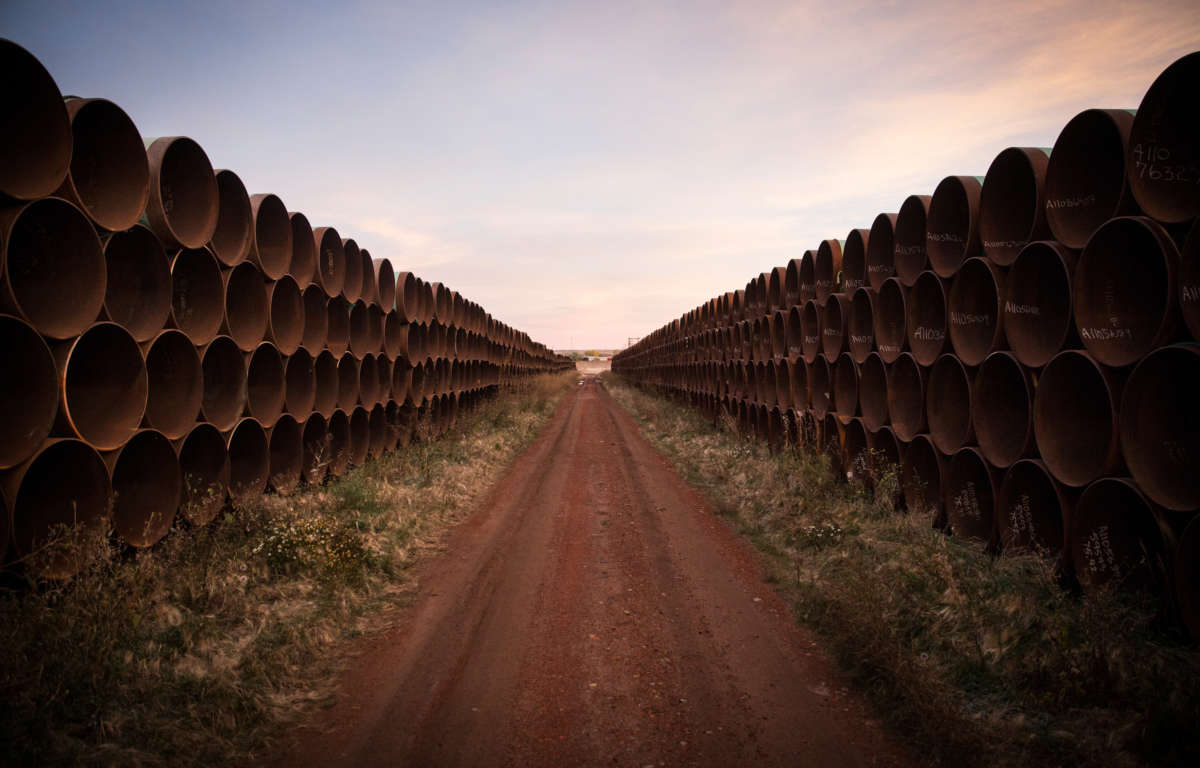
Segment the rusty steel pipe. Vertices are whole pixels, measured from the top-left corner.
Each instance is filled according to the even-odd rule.
[[[11,547],[18,556],[30,556],[43,547],[52,533],[61,528],[96,530],[109,515],[112,493],[109,471],[101,457],[93,447],[82,441],[73,439],[51,439],[44,442],[33,455],[0,477],[12,520]],[[69,578],[83,566],[82,553],[74,546],[41,553],[27,568],[43,577],[57,579]]]
[[[322,414],[314,412],[303,422],[301,475],[305,482],[312,486],[318,484],[325,478],[330,456],[330,438],[326,419]]]
[[[1075,505],[1071,516],[1068,537],[1071,558],[1078,581],[1086,589],[1112,584],[1121,588],[1159,592],[1165,581],[1165,548],[1155,509],[1130,478],[1106,477],[1092,483],[1083,491]]]
[[[924,366],[931,366],[945,349],[947,333],[947,292],[945,283],[933,271],[925,271],[916,281],[906,298],[906,339],[910,350],[917,362]]]
[[[394,362],[385,355],[379,353],[376,358],[379,385],[378,402],[382,404],[386,403],[393,395],[391,387],[393,379]]]
[[[818,417],[820,422],[820,450],[825,456],[832,475],[835,481],[842,482],[846,481],[845,467],[844,436],[845,428],[832,413],[827,413],[822,417]]]
[[[202,526],[212,521],[224,506],[227,496],[230,474],[230,464],[226,442],[220,431],[210,423],[195,424],[186,437],[176,441],[181,480],[179,512],[192,526]]]
[[[898,279],[894,277],[884,281],[872,304],[873,335],[876,349],[885,363],[893,363],[907,347],[906,298],[907,291]]]
[[[77,437],[101,451],[115,450],[133,435],[145,414],[148,391],[148,380],[145,362],[137,343],[122,327],[110,322],[102,322],[94,325],[74,340],[56,344],[52,349],[58,373],[59,406],[55,424],[55,433],[62,436]]]
[[[950,354],[943,354],[930,369],[926,393],[926,411],[930,435],[938,449],[947,455],[953,454],[964,446],[974,442],[972,391],[974,375],[959,359]]]
[[[875,345],[874,330],[874,316],[875,294],[870,288],[862,287],[854,291],[851,301],[847,327],[848,348],[855,361],[861,364],[872,351]]]
[[[146,206],[149,195],[149,168],[145,148],[138,130],[130,118],[119,106],[105,99],[83,99],[70,97],[65,101],[72,135],[69,171],[56,194],[79,206],[99,229],[116,232],[128,229],[136,225]]]
[[[270,320],[270,305],[262,274],[256,266],[249,262],[242,262],[231,269],[222,269],[222,280],[224,287],[224,310],[220,332],[232,338],[243,352],[253,351],[266,335]]]
[[[869,245],[870,229],[852,229],[844,242],[841,270],[841,291],[850,296],[857,290],[867,285],[867,256]]]
[[[54,357],[46,343],[33,327],[18,318],[0,314],[0,397],[0,470],[8,469],[23,462],[35,453],[53,428],[58,407],[58,373]],[[8,526],[5,521],[0,528]]]
[[[219,336],[202,348],[201,359],[203,378],[203,389],[201,412],[203,420],[211,423],[220,431],[227,432],[235,426],[244,409],[247,396],[246,371],[243,354],[228,336]]]
[[[963,262],[982,253],[978,229],[979,209],[982,187],[980,178],[972,176],[948,176],[939,183],[930,202],[927,217],[926,246],[930,267],[940,278],[952,278]]]
[[[301,345],[313,351],[322,349],[326,346],[328,334],[328,300],[321,288],[314,284],[310,284],[303,291],[302,296],[304,312]]]
[[[289,271],[303,291],[312,283],[317,263],[317,242],[315,241],[313,228],[305,215],[299,212],[288,212],[290,222],[292,247]]]
[[[801,359],[791,362],[789,373],[790,400],[794,409],[807,411],[810,407],[807,366]]]
[[[126,231],[110,234],[101,242],[106,266],[106,285],[101,317],[122,325],[139,342],[148,341],[167,324],[171,303],[171,278],[168,260],[160,242],[148,228],[136,225]]]
[[[379,289],[375,273],[374,261],[366,248],[360,248],[361,270],[362,277],[360,299],[366,302],[373,307],[379,307]]]
[[[314,409],[316,398],[316,379],[314,358],[307,349],[300,347],[285,358],[284,382],[285,380],[284,411],[298,419],[306,418]]]
[[[339,357],[349,349],[350,335],[350,317],[351,307],[344,297],[338,296],[328,300],[327,307],[327,315],[326,348]]]
[[[392,398],[401,405],[408,399],[411,393],[413,367],[406,357],[396,358],[392,368],[391,389]]]
[[[889,404],[888,373],[887,368],[881,356],[874,352],[867,356],[859,368],[859,376],[857,392],[859,406],[864,425],[869,432],[876,432],[889,422]]]
[[[1010,269],[1005,282],[1003,323],[1006,340],[1017,359],[1027,367],[1040,368],[1062,349],[1081,346],[1073,319],[1073,299],[1071,284],[1076,258],[1073,252],[1054,242],[1044,241],[1029,244],[1020,254]]]
[[[816,299],[815,270],[816,250],[806,250],[801,258],[797,273],[798,295],[798,303],[802,304]]]
[[[792,364],[787,359],[781,359],[774,362],[775,374],[775,388],[774,403],[782,410],[793,408],[791,379],[792,375]]]
[[[1073,117],[1062,130],[1055,142],[1045,175],[1045,204],[1047,224],[1055,240],[1072,249],[1082,249],[1092,234],[1108,219],[1139,212],[1128,186],[1125,164],[1125,156],[1134,119],[1133,112],[1128,110],[1088,109]]]
[[[771,315],[768,323],[769,333],[769,341],[772,358],[783,358],[787,356],[787,312],[780,310],[776,310]]]
[[[100,241],[88,218],[73,204],[58,198],[44,198],[36,201],[0,209],[0,311],[19,317],[50,339],[65,340],[79,334],[95,321],[103,305],[106,288],[106,268]]]
[[[251,251],[254,239],[254,219],[250,198],[241,180],[233,171],[222,169],[215,172],[218,191],[218,209],[217,224],[211,236],[209,247],[224,267],[234,267],[244,262]]]
[[[801,359],[803,355],[803,323],[802,318],[803,310],[801,306],[793,305],[787,313],[786,327],[787,349],[787,357],[794,361]]]
[[[337,405],[338,409],[346,411],[352,410],[358,401],[360,381],[360,361],[347,351],[338,359],[337,372],[338,384]]]
[[[269,342],[262,342],[252,352],[246,353],[246,414],[252,417],[265,429],[272,427],[282,412],[285,398],[285,379],[283,359],[276,347]]]
[[[789,309],[801,303],[800,294],[800,272],[802,264],[802,259],[790,259],[786,268],[783,292],[785,308]],[[729,325],[728,311],[723,311],[718,319],[718,325]],[[718,301],[723,302],[731,298],[733,294],[727,294]]]
[[[1001,475],[990,466],[978,449],[973,447],[963,447],[955,452],[948,462],[943,480],[946,513],[951,532],[956,536],[978,540],[994,548],[999,543],[996,508],[996,498],[1000,485]]]
[[[372,335],[370,331],[370,322],[367,303],[360,300],[353,303],[350,310],[349,321],[349,349],[361,360],[367,353],[375,351],[372,347]]]
[[[893,509],[902,508],[904,503],[903,491],[898,482],[904,455],[904,447],[890,427],[884,426],[875,431],[867,430],[869,466],[869,485],[876,490],[882,481],[889,476],[897,479],[895,494],[889,501]]]
[[[836,358],[832,369],[833,381],[832,391],[833,409],[840,421],[845,424],[858,415],[859,377],[859,367],[851,354],[846,351]]]
[[[1044,185],[1049,159],[1049,149],[1032,147],[1009,147],[998,154],[991,163],[984,180],[980,197],[978,229],[984,253],[990,262],[1001,267],[1010,266],[1024,247],[1031,242],[1048,239],[1051,235],[1046,220]]]
[[[396,446],[401,449],[411,444],[417,418],[416,409],[410,402],[403,403],[389,403],[388,411],[391,424],[396,435]]]
[[[905,288],[912,288],[921,273],[930,269],[927,247],[927,226],[929,210],[932,200],[931,196],[911,195],[903,203],[897,217],[894,233],[894,247],[893,254],[895,274]]]
[[[431,355],[428,344],[428,328],[423,324],[417,324],[409,323],[407,327],[407,357],[416,364],[422,362]]]
[[[385,314],[390,314],[396,308],[397,276],[389,259],[373,259],[372,265],[373,273],[377,289],[378,302]]]
[[[144,139],[149,167],[149,196],[144,214],[150,227],[168,250],[201,248],[210,241],[217,227],[219,208],[219,190],[214,170],[204,150],[192,139],[185,137],[165,137],[154,139]]]
[[[843,245],[841,241],[833,239],[822,240],[813,261],[815,298],[820,303],[824,304],[829,296],[839,290],[839,277],[842,270],[843,256]]]
[[[313,410],[319,413],[327,419],[331,417],[337,406],[339,386],[340,382],[337,357],[327,350],[323,350],[314,358],[314,397]]]
[[[312,280],[316,284],[320,286],[330,300],[340,296],[346,280],[346,259],[342,241],[336,229],[329,227],[320,227],[312,230],[312,238],[314,243],[316,258]]]
[[[300,484],[304,463],[303,428],[291,414],[283,414],[267,432],[269,461],[268,485],[281,495],[288,495]]]
[[[230,474],[229,493],[235,504],[251,504],[266,490],[270,472],[270,455],[266,432],[260,423],[251,416],[239,420],[234,428],[226,437],[226,442],[230,464]]]
[[[417,278],[417,287],[419,299],[418,303],[419,313],[419,322],[426,325],[434,319],[435,301],[433,285]]]
[[[766,312],[772,314],[778,310],[785,308],[785,287],[787,272],[787,267],[774,267],[769,274],[766,297]]]
[[[370,408],[379,402],[380,389],[379,372],[377,361],[374,355],[368,353],[362,357],[359,367],[359,398],[363,406]]]
[[[339,409],[334,411],[328,421],[328,455],[326,460],[329,474],[335,477],[342,475],[349,469],[351,440],[350,419],[344,410]]]
[[[70,118],[61,93],[54,80],[37,58],[20,46],[0,37],[0,71],[5,73],[0,98],[13,115],[19,115],[21,119],[7,119],[0,123],[0,194],[19,200],[33,200],[53,193],[67,177],[73,150],[73,132]]]
[[[252,236],[246,258],[256,265],[268,280],[278,280],[289,274],[292,267],[294,248],[292,223],[283,201],[275,194],[256,194],[249,197],[252,227]],[[311,249],[311,236],[305,234],[304,239]],[[312,271],[310,265],[308,273]]]
[[[385,407],[381,404],[376,404],[369,413],[368,428],[369,433],[368,454],[369,458],[379,458],[386,452],[390,450],[390,444],[394,444],[394,438],[392,438],[387,419]]]
[[[114,531],[127,543],[135,547],[144,548],[155,544],[169,531],[180,503],[182,477],[179,460],[169,438],[154,429],[141,429],[120,448],[103,455],[110,472],[113,495],[111,519]]]
[[[1113,367],[1129,366],[1154,349],[1172,340],[1178,328],[1177,277],[1180,259],[1178,251],[1168,232],[1151,219],[1143,217],[1124,217],[1111,220],[1098,229],[1080,255],[1072,283],[1076,326],[1084,346],[1102,364]]]
[[[263,339],[274,343],[282,355],[291,355],[299,348],[303,340],[305,328],[305,309],[304,298],[295,280],[289,275],[283,275],[278,279],[267,284],[265,288],[268,307],[267,324]]]
[[[846,480],[863,484],[869,487],[871,482],[870,471],[870,447],[867,432],[860,419],[852,418],[841,422],[844,426],[843,433],[843,452],[842,463],[846,476]]]
[[[370,423],[369,412],[361,406],[353,409],[349,422],[350,431],[349,458],[352,466],[361,466],[365,464],[369,454],[370,442]]]
[[[412,402],[413,405],[420,406],[426,400],[425,365],[414,362],[409,379],[409,390],[407,400]]]
[[[1055,478],[1067,486],[1081,487],[1102,476],[1114,474],[1122,468],[1117,411],[1122,382],[1117,374],[1100,366],[1094,358],[1082,351],[1066,350],[1046,364],[1038,381],[1034,399],[1034,431],[1039,454]]]
[[[191,340],[181,331],[169,329],[161,332],[151,340],[143,344],[147,381],[147,398],[144,419],[147,426],[161,433],[169,440],[177,440],[187,435],[194,427],[202,405],[204,382],[200,355]]]
[[[947,310],[949,317],[949,336],[954,353],[967,365],[978,366],[992,352],[1006,347],[1003,304],[1005,276],[989,259],[974,258],[966,260],[953,279],[947,301]]]
[[[1066,524],[1072,508],[1072,500],[1064,488],[1052,477],[1042,461],[1035,459],[1023,459],[1012,464],[1005,474],[996,498],[998,533],[1004,552],[1030,551],[1055,558],[1061,557],[1064,546]]]
[[[210,251],[204,248],[181,250],[174,254],[171,263],[172,296],[171,301],[170,324],[188,335],[197,346],[205,346],[219,334],[224,317],[225,295],[224,279],[217,261]]]
[[[396,276],[395,308],[401,320],[406,323],[420,322],[423,317],[421,309],[421,292],[417,277],[408,271],[401,271]]]
[[[944,457],[937,449],[929,435],[921,434],[913,437],[907,447],[901,467],[901,480],[906,506],[911,513],[926,516],[935,528],[945,527],[945,509],[942,491],[942,479],[946,470]]]
[[[822,351],[827,359],[834,360],[847,348],[848,327],[850,315],[850,299],[845,293],[835,293],[829,295],[823,308],[821,318],[821,339]]]
[[[1200,189],[1197,184],[1200,174],[1200,113],[1196,106],[1195,95],[1200,79],[1200,52],[1195,52],[1176,60],[1155,79],[1141,101],[1131,127],[1125,158],[1125,166],[1133,195],[1143,211],[1159,221],[1170,223],[1184,222],[1200,213]]]
[[[867,242],[865,263],[867,286],[874,291],[879,291],[885,281],[895,275],[895,231],[898,218],[898,214],[879,213],[873,222]]]
[[[1186,512],[1200,508],[1200,474],[1197,461],[1200,457],[1200,408],[1195,401],[1200,389],[1200,347],[1190,344],[1160,348],[1144,358],[1131,372],[1121,397],[1120,424],[1120,442],[1130,473],[1146,495],[1159,505],[1173,511]]]
[[[363,293],[363,263],[360,249],[356,242],[353,238],[342,238],[345,274],[341,294],[347,301],[353,304],[361,298]]]
[[[819,419],[823,419],[829,413],[831,405],[831,369],[824,355],[820,353],[808,367],[807,374],[807,380],[809,391],[809,397],[814,415]]]
[[[384,324],[382,348],[385,354],[394,359],[402,355],[407,357],[408,351],[408,325],[403,322],[400,313],[395,309],[386,314]]]
[[[972,396],[974,430],[981,453],[995,466],[1001,469],[1007,468],[1021,458],[1032,455],[1035,447],[1033,428],[1033,382],[1030,374],[1011,353],[1000,351],[989,355],[977,371]]]

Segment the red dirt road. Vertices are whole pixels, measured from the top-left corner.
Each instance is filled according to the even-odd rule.
[[[534,444],[516,461],[479,510],[449,536],[446,553],[429,561],[420,571],[420,597],[408,608],[401,628],[373,641],[345,676],[336,704],[299,731],[279,765],[546,766],[904,765],[910,762],[904,750],[888,742],[861,702],[840,688],[837,673],[768,585],[753,553],[643,438],[631,418],[593,381],[566,398]]]

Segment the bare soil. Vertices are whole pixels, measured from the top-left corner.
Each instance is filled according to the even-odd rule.
[[[910,765],[913,757],[886,737],[860,698],[847,691],[832,663],[772,589],[755,555],[642,437],[634,423],[592,379],[564,400],[537,440],[520,456],[474,515],[450,534],[446,552],[419,567],[420,592],[395,630],[366,643],[343,679],[336,703],[298,730],[274,762],[279,765],[560,766]]]

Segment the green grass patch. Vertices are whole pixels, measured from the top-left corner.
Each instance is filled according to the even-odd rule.
[[[882,478],[876,492],[836,481],[823,458],[788,451],[772,456],[761,442],[739,436],[726,425],[719,429],[693,409],[606,376],[601,380],[653,443],[763,555],[774,584],[793,604],[799,620],[817,631],[897,735],[915,746],[923,761],[987,766],[1054,765],[1110,766],[1155,765],[1200,765],[1200,657],[1177,630],[1162,620],[1160,606],[1150,597],[1103,590],[1079,596],[1060,589],[1052,564],[1034,555],[992,557],[979,545],[932,530],[930,520],[894,511],[881,500],[893,498],[896,478]]]
[[[269,494],[252,506],[232,509],[208,526],[195,529],[181,525],[153,548],[132,553],[115,547],[105,531],[86,539],[86,569],[66,583],[21,583],[11,573],[0,599],[0,764],[217,765],[248,761],[317,704],[330,701],[349,638],[389,628],[399,616],[389,609],[409,600],[415,588],[406,574],[418,559],[438,550],[443,534],[466,515],[547,420],[561,397],[574,386],[574,373],[527,381],[462,415],[453,432],[437,440],[422,440],[331,482],[285,497]]]

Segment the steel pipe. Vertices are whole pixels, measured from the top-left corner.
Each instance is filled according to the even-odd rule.
[[[308,416],[303,425],[302,440],[302,459],[301,474],[305,482],[311,485],[319,484],[325,477],[330,456],[330,438],[326,419],[322,414],[314,412]]]
[[[999,542],[995,501],[1001,478],[998,472],[989,465],[977,448],[965,447],[955,452],[948,463],[943,481],[947,518],[952,533],[956,536],[979,540],[994,548]]]
[[[96,530],[109,515],[112,493],[109,471],[97,451],[85,442],[73,439],[50,439],[43,443],[33,455],[0,477],[12,520],[11,547],[18,556],[33,557],[27,569],[45,578],[60,579],[69,578],[83,566],[82,551],[72,546],[43,549],[51,538],[65,527],[73,532]]]
[[[972,399],[973,373],[955,356],[946,353],[940,357],[930,369],[926,394],[926,411],[930,435],[938,449],[947,455],[953,454],[964,446],[974,442]]]
[[[370,408],[379,401],[380,386],[378,366],[375,356],[368,353],[362,357],[359,367],[359,383],[358,387],[360,401],[365,408]]]
[[[889,278],[882,285],[872,304],[873,335],[876,349],[885,363],[893,363],[907,347],[906,300],[906,290],[897,278]]]
[[[100,241],[88,218],[70,202],[57,198],[44,198],[36,201],[0,209],[0,311],[19,317],[50,339],[65,340],[79,334],[96,320],[103,305],[106,289],[106,268]]]
[[[1159,221],[1170,223],[1184,222],[1200,213],[1200,139],[1200,111],[1196,109],[1195,96],[1200,79],[1200,51],[1177,59],[1157,77],[1144,96],[1132,123],[1125,159],[1125,165],[1133,195],[1142,210]]]
[[[870,288],[862,287],[855,291],[851,299],[849,316],[847,324],[848,347],[856,362],[862,363],[872,351],[875,345],[874,330],[874,314],[875,294]]]
[[[1106,477],[1090,484],[1080,496],[1071,516],[1068,538],[1071,557],[1077,579],[1086,590],[1110,584],[1123,588],[1158,592],[1165,583],[1165,547],[1154,508],[1131,479]]]
[[[51,194],[60,187],[67,175],[72,157],[73,137],[71,121],[57,84],[37,58],[20,46],[0,37],[0,69],[5,75],[0,97],[12,115],[20,115],[20,119],[8,119],[0,123],[0,194],[19,200],[32,200]]]
[[[252,416],[265,429],[272,427],[283,411],[285,395],[285,380],[283,359],[276,347],[268,342],[262,342],[251,352],[246,354],[246,414]]]
[[[387,420],[385,408],[382,404],[375,404],[370,412],[368,421],[369,437],[368,457],[373,458],[379,458],[394,445],[394,439]]]
[[[821,335],[822,351],[827,359],[834,360],[847,348],[848,327],[850,315],[850,299],[845,293],[835,293],[828,296],[822,311],[821,322]]]
[[[0,471],[16,466],[34,454],[52,431],[58,407],[58,373],[54,357],[46,343],[32,326],[15,317],[0,314],[0,397]],[[0,528],[8,527],[5,521]]]
[[[269,486],[282,495],[289,495],[300,483],[304,462],[303,428],[291,414],[283,414],[267,432],[269,459]]]
[[[1085,348],[1100,362],[1113,368],[1129,365],[1173,338],[1178,327],[1177,278],[1180,256],[1169,234],[1157,223],[1146,217],[1124,217],[1111,220],[1098,229],[1080,255],[1072,284],[1076,325]]]
[[[395,309],[401,320],[406,323],[420,322],[424,316],[421,310],[421,292],[416,276],[407,271],[402,271],[396,275]]]
[[[980,178],[972,176],[948,176],[939,183],[929,204],[927,219],[926,246],[930,267],[940,278],[952,278],[966,259],[981,255],[981,246],[978,229],[979,207],[982,188]]]
[[[362,296],[362,282],[363,276],[361,252],[355,240],[351,238],[342,238],[344,277],[341,294],[349,303],[354,304]]]
[[[873,222],[866,244],[865,264],[867,287],[877,292],[885,281],[895,275],[895,231],[898,214],[879,213]]]
[[[845,424],[858,415],[859,367],[850,353],[846,352],[837,357],[833,366],[833,385],[832,389],[833,399],[833,409],[840,421]]]
[[[268,442],[265,430],[255,418],[247,417],[239,420],[233,430],[229,432],[226,438],[230,464],[230,475],[229,494],[235,504],[252,504],[266,490],[270,472],[270,456]]]
[[[346,259],[342,241],[335,228],[329,227],[319,227],[312,230],[317,262],[311,280],[322,288],[328,298],[333,299],[340,296],[346,280]]]
[[[305,215],[299,212],[289,212],[292,248],[290,264],[290,272],[301,288],[306,290],[312,282],[317,263],[317,244],[315,240],[313,228]]]
[[[358,402],[360,381],[360,361],[354,357],[352,353],[345,352],[338,361],[337,370],[338,384],[337,407],[342,410],[351,411]]]
[[[147,341],[166,325],[171,305],[171,275],[167,258],[161,244],[150,230],[138,224],[125,231],[110,234],[102,242],[103,254],[106,267],[106,285],[101,317],[122,325],[139,342]]]
[[[1009,467],[1000,486],[996,501],[998,531],[1002,548],[1007,552],[1031,551],[1038,554],[1058,558],[1063,554],[1064,532],[1072,505],[1071,499],[1062,486],[1053,479],[1042,461],[1035,459],[1022,459]]]
[[[1024,147],[1009,147],[998,154],[991,164],[985,177],[980,197],[978,226],[984,252],[991,263],[1004,267],[1011,265],[1021,250],[1030,242],[1048,239],[1051,235],[1046,220],[1044,184],[1049,158],[1049,150],[1044,148]]]
[[[294,279],[289,275],[285,275],[266,285],[266,297],[269,308],[267,325],[264,339],[273,342],[283,355],[291,355],[299,348],[303,340],[305,328],[305,307],[303,295]]]
[[[1117,411],[1122,381],[1115,373],[1100,366],[1094,358],[1081,351],[1068,350],[1059,354],[1046,365],[1038,381],[1034,399],[1034,432],[1039,453],[1054,477],[1067,486],[1081,487],[1102,476],[1114,474],[1122,468]]]
[[[350,418],[345,411],[339,409],[334,411],[328,422],[329,447],[328,452],[328,472],[335,477],[344,474],[350,466],[351,442]]]
[[[1005,284],[1003,325],[1006,339],[1017,359],[1024,365],[1035,368],[1043,366],[1062,349],[1081,346],[1073,319],[1073,300],[1071,280],[1076,260],[1074,253],[1056,243],[1045,241],[1028,244],[1010,268]]]
[[[222,169],[215,172],[218,191],[218,214],[216,227],[212,234],[209,247],[224,267],[234,267],[244,262],[251,251],[254,239],[254,219],[250,198],[241,180],[233,171]]]
[[[847,480],[870,486],[870,447],[867,433],[860,418],[852,418],[844,420],[838,419],[844,425],[843,436],[843,465]]]
[[[802,256],[798,271],[798,288],[799,292],[798,303],[802,304],[816,299],[815,269],[816,251],[806,250]]]
[[[917,362],[924,366],[931,366],[945,349],[947,333],[947,298],[945,282],[931,271],[925,271],[917,280],[906,299],[906,337],[908,346]]]
[[[889,500],[893,509],[902,508],[904,503],[903,489],[899,485],[899,475],[904,455],[904,447],[890,427],[884,426],[875,431],[867,430],[867,436],[869,467],[869,485],[877,490],[881,482],[888,476],[894,476],[897,480],[895,496]]]
[[[137,128],[129,117],[119,106],[105,99],[83,99],[70,97],[66,101],[72,136],[69,171],[56,194],[76,204],[100,230],[121,231],[135,226],[146,206],[149,194],[149,170],[146,152]]]
[[[349,318],[349,348],[360,360],[369,352],[376,351],[371,347],[372,337],[368,309],[368,305],[360,299],[351,306]]]
[[[823,419],[830,410],[831,404],[831,370],[826,358],[821,354],[808,366],[807,375],[810,402],[815,416],[819,419]]]
[[[325,347],[327,342],[329,321],[328,314],[328,300],[321,288],[314,284],[310,284],[303,290],[302,297],[304,310],[303,331],[301,345],[311,350],[319,350]]]
[[[952,281],[947,303],[950,342],[955,353],[966,365],[977,366],[992,352],[1006,347],[1003,319],[1004,274],[988,259],[975,258],[965,261]]]
[[[842,241],[829,239],[822,241],[816,253],[814,260],[814,279],[815,297],[818,302],[824,304],[829,296],[839,290],[839,277],[842,270]]]
[[[166,137],[154,139],[144,139],[149,167],[149,196],[144,214],[150,227],[168,250],[201,248],[210,241],[217,227],[219,208],[219,196],[217,180],[209,159],[199,144],[187,137]]]
[[[351,307],[344,297],[338,296],[328,300],[327,309],[327,326],[325,347],[339,357],[349,349],[350,335],[350,315]]]
[[[204,346],[213,340],[220,331],[224,316],[225,292],[223,277],[217,261],[210,251],[204,248],[179,250],[172,258],[171,265],[172,296],[171,303],[170,324],[188,335],[197,346]]]
[[[1200,418],[1196,397],[1200,390],[1200,348],[1194,345],[1179,345],[1157,349],[1141,361],[1130,375],[1121,397],[1120,426],[1120,442],[1130,473],[1146,495],[1156,503],[1170,510],[1186,512],[1200,508]]]
[[[872,352],[859,367],[859,378],[857,386],[857,397],[864,425],[869,432],[876,432],[889,422],[889,408],[888,371],[880,354]]]
[[[1109,218],[1138,213],[1127,182],[1125,159],[1134,117],[1130,110],[1088,109],[1073,117],[1062,130],[1054,144],[1045,176],[1045,203],[1047,224],[1055,240],[1072,249],[1081,250],[1094,232]]]
[[[271,309],[262,274],[254,264],[243,261],[231,269],[222,269],[222,280],[224,287],[224,311],[220,332],[231,337],[243,352],[253,351],[264,339],[270,322]]]
[[[201,359],[203,378],[203,392],[201,406],[201,415],[204,421],[211,423],[220,431],[226,432],[234,428],[245,407],[247,395],[246,370],[243,354],[228,336],[219,336],[202,348]]]
[[[369,306],[378,307],[379,303],[379,289],[375,273],[374,261],[366,248],[360,248],[361,270],[361,287],[360,299],[366,302]]]
[[[280,198],[273,194],[255,194],[249,198],[250,203],[252,227],[252,241],[246,257],[258,267],[269,280],[278,280],[289,274],[292,268],[294,245],[292,223],[285,206]],[[305,245],[311,249],[311,235],[304,234]],[[308,275],[312,271],[310,265]]]
[[[144,418],[145,424],[171,440],[183,438],[193,429],[201,410],[204,387],[203,372],[200,355],[189,337],[181,331],[168,329],[161,332],[150,341],[143,344],[147,381],[147,398]]]
[[[211,423],[199,423],[194,426],[187,436],[176,442],[181,480],[179,513],[193,526],[202,526],[212,521],[224,506],[227,496],[230,474],[230,464],[226,442],[220,431]]]
[[[162,433],[152,429],[144,429],[138,431],[124,446],[103,456],[110,471],[113,494],[112,521],[114,531],[131,546],[142,548],[155,544],[169,531],[180,503],[182,477],[179,460],[169,439]]]
[[[300,347],[286,357],[284,376],[285,383],[284,404],[285,411],[298,419],[306,418],[308,414],[314,410],[316,399],[316,379],[314,358],[307,349]]]
[[[364,465],[368,457],[370,445],[370,422],[369,413],[364,407],[357,407],[352,410],[349,422],[350,433],[349,458],[352,466],[360,466]]]
[[[986,358],[977,373],[972,394],[974,429],[981,452],[995,466],[1002,469],[1008,467],[1021,458],[1032,455],[1035,446],[1033,428],[1033,384],[1030,374],[1010,352],[995,352]]]
[[[58,374],[60,400],[55,426],[56,434],[82,439],[100,451],[114,450],[132,437],[146,412],[148,380],[145,362],[137,343],[122,327],[110,322],[102,322],[94,325],[74,340],[59,343],[53,348]]]
[[[314,398],[313,409],[327,419],[331,417],[337,406],[340,381],[338,366],[338,360],[329,350],[323,350],[314,358]]]
[[[930,269],[927,248],[927,226],[929,210],[932,200],[931,196],[911,195],[904,202],[897,216],[894,234],[894,261],[895,275],[904,287],[911,288],[921,273]]]
[[[379,304],[386,314],[390,315],[396,307],[397,278],[390,260],[385,259],[373,259],[373,272],[378,293]]]

